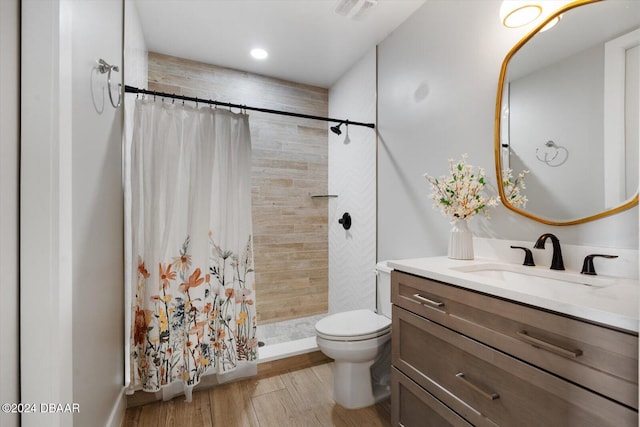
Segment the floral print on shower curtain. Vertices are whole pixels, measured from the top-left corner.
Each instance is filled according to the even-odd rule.
[[[132,300],[131,361],[132,384],[150,392],[176,381],[183,381],[187,388],[194,386],[205,372],[223,373],[234,369],[244,361],[251,362],[257,360],[256,319],[252,246],[250,184],[251,150],[248,116],[209,108],[196,108],[146,100],[137,100],[131,156],[132,234],[132,254],[134,258]]]

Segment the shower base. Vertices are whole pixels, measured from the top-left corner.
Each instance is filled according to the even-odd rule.
[[[262,325],[258,325],[258,340],[264,342],[264,346],[260,347],[258,351],[259,356],[258,362],[264,362],[286,358],[319,350],[316,342],[315,323],[327,315],[326,313],[317,315],[294,319]]]

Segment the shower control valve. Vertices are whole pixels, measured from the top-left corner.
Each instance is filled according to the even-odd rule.
[[[350,214],[347,212],[345,212],[342,217],[337,221],[342,225],[345,230],[349,230],[351,226],[352,222]]]

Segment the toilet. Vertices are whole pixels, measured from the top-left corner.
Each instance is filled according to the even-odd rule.
[[[354,409],[372,405],[390,395],[391,343],[391,305],[390,294],[391,286],[390,269],[385,261],[376,264],[377,285],[376,312],[370,309],[362,309],[332,314],[316,322],[316,340],[320,350],[335,361],[334,380],[334,400],[345,408]]]

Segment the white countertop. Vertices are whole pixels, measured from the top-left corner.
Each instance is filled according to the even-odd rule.
[[[470,261],[453,260],[446,257],[430,257],[424,258],[388,261],[388,265],[397,270],[451,284],[479,292],[534,306],[605,325],[637,333],[639,329],[639,281],[635,279],[599,276],[593,278],[609,284],[605,286],[589,286],[575,283],[567,284],[551,279],[546,283],[537,283],[533,286],[525,281],[512,280],[508,281],[495,279],[457,270],[454,268],[473,268],[478,265],[490,263],[508,264],[493,259],[477,257]],[[549,267],[529,267],[533,273],[546,274]],[[575,277],[578,272],[567,270],[568,271],[552,273],[560,276],[564,274]]]

